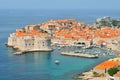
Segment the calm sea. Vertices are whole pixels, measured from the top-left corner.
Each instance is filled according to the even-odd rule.
[[[7,41],[9,34],[15,32],[15,30],[19,28],[23,28],[26,25],[31,24],[35,24],[47,21],[51,19],[59,19],[72,18],[76,18],[77,21],[79,21],[87,23],[92,24],[97,18],[106,16],[110,16],[114,18],[119,18],[120,16],[120,12],[116,10],[109,11],[89,10],[0,10],[0,80],[75,80],[72,78],[74,74],[81,73],[81,72],[86,71],[90,69],[94,66],[102,61],[110,57],[108,56],[104,56],[97,59],[90,59],[74,57],[62,56],[60,54],[61,51],[72,50],[74,50],[74,48],[63,48],[60,50],[55,50],[52,52],[40,52],[30,53],[18,56],[12,54],[15,53],[15,52],[16,51],[11,48],[8,48],[4,45]],[[57,65],[53,62],[57,59],[58,60],[60,60],[60,64],[58,65]]]

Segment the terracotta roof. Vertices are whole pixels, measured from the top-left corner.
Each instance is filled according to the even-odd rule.
[[[119,71],[113,76],[117,76],[120,77],[120,71]]]
[[[45,36],[45,33],[43,33],[38,30],[33,30],[26,32],[28,31],[23,30],[19,30],[17,31],[16,32],[16,36],[20,37],[25,36],[31,36],[38,35]]]
[[[115,61],[106,61],[96,66],[95,69],[102,69],[111,68],[119,65],[119,62]]]
[[[66,20],[57,20],[57,22],[64,23],[68,22],[67,18]]]
[[[99,44],[100,43],[106,42],[103,40],[98,40]]]

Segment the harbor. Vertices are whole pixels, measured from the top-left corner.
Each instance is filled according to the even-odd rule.
[[[36,79],[47,79],[45,78],[41,78],[43,77],[38,78],[34,77],[37,75],[35,74],[29,74],[30,72],[35,73],[37,72],[31,71],[35,69],[36,69],[40,71],[41,72],[36,74],[40,74],[38,75],[43,76],[43,73],[46,73],[45,77],[46,76],[48,76],[49,72],[52,72],[50,76],[54,80],[58,79],[59,80],[59,79],[70,80],[74,80],[73,77],[75,75],[83,72],[89,70],[96,65],[101,62],[108,59],[109,58],[113,56],[110,56],[106,54],[107,55],[102,55],[101,53],[105,53],[103,52],[107,50],[103,50],[99,49],[98,50],[100,53],[99,58],[93,58],[95,59],[87,58],[77,57],[67,56],[61,55],[61,52],[65,52],[69,51],[72,52],[74,50],[78,51],[79,50],[75,47],[61,47],[60,49],[56,49],[51,52],[30,52],[23,54],[19,56],[14,55],[13,53],[17,51],[14,51],[11,47],[9,50],[9,57],[10,57],[14,58],[15,56],[16,61],[15,60],[13,65],[12,63],[13,68],[11,67],[12,70],[20,71],[19,70],[14,67],[20,67],[20,69],[25,69],[29,72],[23,71],[21,71],[22,72],[18,74],[21,74],[26,73],[27,76],[23,75],[24,77],[28,77],[29,75]],[[86,54],[90,52],[90,53],[98,55],[99,53],[94,53],[94,51],[98,49],[95,48],[92,49],[88,49],[84,50],[85,49],[79,49],[85,54],[86,52]],[[21,65],[21,61],[25,61],[23,62],[22,63],[26,66],[19,65],[20,63]],[[43,72],[42,73],[42,68],[45,71]],[[16,62],[19,63],[19,64],[15,64]],[[88,65],[89,67],[89,68],[87,67]],[[34,66],[33,64],[34,62]],[[57,79],[56,77],[57,75]],[[69,67],[70,66],[72,67]]]

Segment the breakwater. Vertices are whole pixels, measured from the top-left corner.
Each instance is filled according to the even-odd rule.
[[[80,53],[68,52],[61,52],[61,55],[70,56],[78,57],[89,58],[97,58],[99,57],[95,55],[85,54]]]

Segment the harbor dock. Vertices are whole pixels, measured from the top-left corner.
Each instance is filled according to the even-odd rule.
[[[61,52],[61,55],[70,56],[78,57],[89,58],[98,58],[98,56],[87,54],[78,53],[70,52]]]
[[[13,53],[16,55],[20,55],[30,52],[49,52],[53,51],[53,49],[50,49],[46,50],[30,50],[20,51]]]
[[[13,54],[17,55],[21,55],[29,51],[19,51]]]

